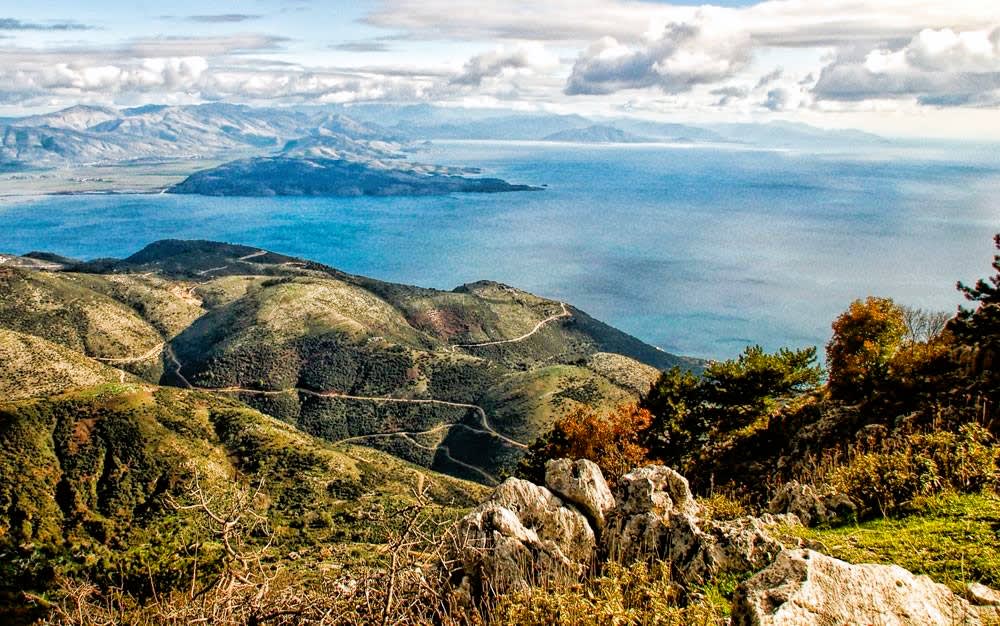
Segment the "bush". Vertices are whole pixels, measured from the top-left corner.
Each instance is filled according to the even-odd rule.
[[[685,606],[680,605],[680,588],[671,580],[669,563],[661,562],[648,563],[638,562],[627,566],[611,563],[602,574],[575,586],[533,589],[501,598],[490,613],[490,624],[517,624],[523,626],[559,624],[574,624],[582,626],[631,626],[648,625],[663,626],[710,625],[726,623],[728,604],[718,593],[705,593],[703,599]]]
[[[598,465],[609,482],[616,482],[620,477],[634,468],[647,462],[648,449],[640,444],[653,419],[649,412],[634,405],[622,405],[606,416],[587,409],[578,409],[557,421],[550,432],[540,438],[533,444],[519,466],[519,474],[538,483],[543,482],[545,462],[553,458],[589,459]]]

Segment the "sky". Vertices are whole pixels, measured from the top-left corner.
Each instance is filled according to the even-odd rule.
[[[1000,140],[1000,0],[724,0],[714,3],[622,0],[246,0],[239,2],[68,0],[0,3],[0,115],[25,115],[83,103],[120,106],[221,101],[273,106],[364,102],[429,103],[453,106],[539,110],[597,116],[625,114],[652,119],[700,123],[787,120],[834,128],[858,128],[888,135]]]

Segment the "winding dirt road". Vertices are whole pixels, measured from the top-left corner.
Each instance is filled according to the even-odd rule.
[[[392,431],[354,436],[331,442],[335,444],[366,440],[374,438],[401,437],[417,447],[431,451],[441,450],[448,460],[480,475],[492,484],[499,484],[498,479],[483,469],[454,458],[447,446],[440,444],[435,449],[421,444],[412,437],[434,434],[454,428],[464,428],[472,432],[494,437],[509,445],[522,450],[528,449],[527,445],[504,435],[493,428],[484,409],[478,405],[435,399],[414,399],[379,396],[358,396],[335,391],[317,391],[298,387],[279,390],[260,390],[237,387],[212,388],[196,387],[182,374],[182,366],[172,347],[165,342],[136,358],[97,359],[109,363],[130,363],[146,360],[165,350],[167,358],[171,363],[178,379],[187,389],[220,393],[243,393],[264,396],[275,396],[294,392],[320,398],[383,403],[418,404],[438,405],[475,411],[480,418],[482,429],[459,423],[442,424],[426,431]],[[451,345],[450,349],[454,351],[459,348],[472,348],[515,343],[527,340],[551,322],[573,316],[566,304],[560,301],[561,312],[541,320],[531,331],[515,338],[476,343]],[[243,261],[266,255],[268,251],[259,251],[238,258]],[[202,275],[228,268],[228,265],[197,272]]]
[[[147,352],[135,357],[108,358],[102,357],[94,357],[95,360],[105,363],[112,364],[126,364],[139,362],[148,360],[161,354],[167,343],[162,342]]]
[[[253,258],[261,257],[269,253],[268,251],[262,250],[257,251],[241,257],[239,257],[238,261],[247,261]]]
[[[537,323],[535,327],[527,333],[515,338],[476,343],[462,344],[451,344],[451,350],[454,351],[458,348],[472,348],[496,345],[516,343],[526,340],[538,332],[546,325],[556,320],[573,316],[568,309],[566,303],[560,302],[561,312],[544,319]]]

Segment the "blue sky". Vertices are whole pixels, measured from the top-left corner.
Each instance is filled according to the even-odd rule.
[[[82,103],[129,105],[153,102],[182,103],[220,100],[272,105],[366,102],[432,102],[450,106],[495,107],[590,114],[628,114],[681,121],[752,121],[787,119],[834,127],[855,127],[887,133],[951,137],[1000,138],[1000,3],[983,0],[773,0],[751,3],[727,0],[714,3],[614,0],[369,0],[361,2],[324,2],[316,0],[257,0],[237,2],[62,1],[11,3],[0,9],[0,114],[15,115]]]

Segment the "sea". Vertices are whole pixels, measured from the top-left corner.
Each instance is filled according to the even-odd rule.
[[[729,145],[708,146],[660,144],[610,145],[453,141],[426,144],[411,159],[423,162],[478,167],[486,175],[543,187],[543,191],[418,197],[306,198],[229,198],[164,195],[96,195],[50,196],[0,204],[0,252],[50,251],[76,258],[125,257],[156,239],[210,239],[250,245],[326,263],[344,271],[396,282],[446,289],[485,278],[567,302],[668,352],[714,359],[733,358],[749,344],[767,348],[817,346],[821,354],[833,319],[855,299],[874,294],[928,310],[953,311],[963,301],[954,284],[990,274],[993,234],[1000,231],[1000,156],[989,151],[972,154],[957,146],[929,150],[891,146],[835,151],[765,150]]]

